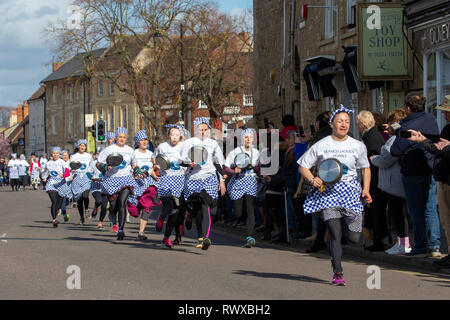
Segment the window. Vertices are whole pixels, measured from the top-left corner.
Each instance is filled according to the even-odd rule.
[[[126,106],[123,106],[121,110],[121,118],[122,122],[121,120],[122,127],[128,128],[127,127],[127,113]]]
[[[208,108],[207,104],[206,104],[201,100],[199,100],[198,105],[198,109],[206,109]]]
[[[114,108],[110,108],[109,111],[109,117],[108,122],[109,126],[109,130],[112,131],[114,130]]]
[[[112,81],[110,81],[109,84],[109,94],[110,96],[114,95],[114,85]]]
[[[70,112],[68,115],[68,119],[67,128],[68,136],[72,136],[73,130],[72,131],[73,125],[73,112]]]
[[[99,97],[103,95],[103,85],[102,80],[98,80],[98,95]]]
[[[97,111],[97,120],[99,120],[103,118],[103,111],[100,107]]]
[[[333,37],[334,35],[334,9],[332,8],[326,8],[325,11],[325,20],[324,37],[325,39],[329,39]],[[324,4],[328,7],[330,7],[334,6],[334,0],[326,0]]]
[[[353,28],[355,27],[356,15],[356,0],[347,0],[347,23],[349,26],[349,28]]]
[[[57,85],[53,86],[52,98],[52,102],[55,103],[56,103],[56,102],[57,86],[55,86]]]
[[[377,112],[383,113],[384,112],[383,93],[383,88],[381,88],[371,89],[372,93],[372,111]]]
[[[67,87],[67,92],[69,100],[72,101],[74,100],[74,88],[73,84],[68,84]]]
[[[52,118],[52,134],[55,135],[56,135],[56,133],[57,119],[56,115],[53,115]]]
[[[243,97],[243,104],[244,108],[246,106],[253,106],[253,95],[251,94],[244,94]]]

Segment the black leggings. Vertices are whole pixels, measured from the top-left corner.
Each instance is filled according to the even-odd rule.
[[[181,226],[184,226],[184,224],[186,212],[187,205],[185,199],[184,201],[184,196],[183,193],[180,197],[180,204],[178,212],[177,219],[175,225],[175,232],[177,237],[181,236]]]
[[[58,211],[61,207],[63,199],[63,197],[59,196],[58,192],[54,191],[49,191],[48,194],[51,201],[51,215],[53,220],[55,220],[57,216]]]
[[[217,211],[217,207],[210,208],[207,204],[202,204],[201,206],[201,210],[199,210],[196,214],[196,222],[197,232],[198,238],[203,238],[207,237],[208,238],[210,237],[210,233],[212,222],[213,219]],[[205,232],[206,229],[206,234]]]
[[[84,209],[86,209],[87,210],[89,206],[89,190],[87,190],[83,192],[81,196],[77,201],[77,206],[81,221],[83,222],[85,221],[84,216]]]
[[[106,209],[108,200],[107,195],[100,192],[94,192],[92,194],[95,200],[95,206],[97,209],[100,205],[101,206],[101,210],[99,220],[102,223],[106,215]]]
[[[342,257],[342,251],[341,240],[343,233],[349,243],[358,243],[360,238],[361,234],[360,232],[353,232],[349,230],[344,218],[338,219],[330,219],[324,222],[327,226],[330,233],[330,253],[332,260],[333,273],[343,272],[341,261]]]
[[[16,191],[15,190],[17,191],[19,188],[19,179],[17,179],[11,178],[10,180],[10,184],[12,188],[12,191]]]
[[[117,198],[114,200],[110,202],[112,209],[113,207],[113,212],[114,220],[116,220],[115,218],[118,214],[119,230],[119,231],[123,231],[126,220],[127,211],[126,206],[127,201],[130,194],[131,194],[131,190],[128,188],[126,188],[121,190]]]
[[[173,197],[163,197],[162,199],[161,197],[162,205],[162,209],[163,211],[161,216],[164,217],[168,217],[165,230],[164,238],[169,238],[172,232],[174,227],[176,226],[178,217],[179,208],[178,204],[177,206]]]
[[[235,200],[233,200],[233,208],[234,214],[236,218],[236,221],[239,221],[242,215],[244,206],[246,207],[246,215],[247,235],[252,237],[255,223],[255,218],[254,209],[255,197],[247,194],[244,195],[244,196],[239,199]]]

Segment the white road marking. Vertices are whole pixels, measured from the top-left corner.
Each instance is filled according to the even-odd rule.
[[[7,234],[8,233],[4,233],[0,238],[5,238]],[[1,240],[2,242],[7,243],[7,240]]]

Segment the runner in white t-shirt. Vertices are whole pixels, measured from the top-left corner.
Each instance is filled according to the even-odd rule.
[[[76,153],[71,156],[69,165],[74,162],[78,162],[81,163],[81,167],[76,170],[71,170],[73,177],[71,185],[72,192],[77,203],[77,208],[80,216],[80,220],[79,224],[84,226],[85,220],[85,214],[89,219],[89,214],[88,210],[89,204],[89,194],[91,186],[92,169],[92,165],[93,159],[91,154],[86,152],[88,143],[86,139],[81,139],[76,142],[75,147],[76,147],[75,151]]]
[[[131,172],[137,165],[135,158],[134,150],[130,147],[126,145],[127,135],[128,132],[126,128],[120,127],[116,131],[116,144],[109,146],[102,151],[99,156],[97,167],[103,174],[102,191],[107,194],[112,207],[114,215],[118,215],[119,221],[119,228],[117,236],[117,240],[121,240],[125,237],[124,228],[126,220],[126,206],[128,198],[139,187]],[[106,164],[107,156],[118,152],[123,158],[123,163],[116,167],[111,167]],[[117,231],[117,225],[113,225],[113,231]]]
[[[156,231],[161,232],[162,230],[165,218],[168,217],[164,235],[162,242],[169,248],[174,248],[172,244],[181,245],[181,238],[184,233],[183,226],[185,202],[182,196],[185,178],[185,167],[181,166],[181,150],[183,143],[185,129],[182,125],[171,124],[164,127],[168,128],[169,141],[160,144],[156,149],[154,154],[154,158],[160,155],[166,156],[170,163],[170,167],[161,172],[158,183],[158,194],[162,202],[162,213],[158,218],[156,225]],[[173,244],[170,239],[170,235],[175,227],[176,236]],[[158,166],[155,167],[159,170]]]
[[[225,161],[226,170],[232,177],[227,186],[227,190],[233,205],[233,211],[237,222],[242,215],[245,206],[247,215],[247,220],[246,224],[247,228],[247,234],[245,247],[250,248],[256,244],[253,233],[255,223],[254,206],[258,190],[257,173],[254,171],[259,169],[259,151],[255,148],[251,148],[256,134],[253,129],[244,129],[241,134],[241,139],[243,142],[243,146],[236,148],[229,153]],[[250,159],[250,168],[242,171],[241,168],[237,167],[235,161],[236,156],[242,153],[244,153],[248,155]]]
[[[147,237],[143,234],[148,221],[151,211],[154,206],[159,205],[159,200],[157,196],[157,192],[158,178],[153,171],[153,164],[152,160],[153,154],[148,148],[149,139],[148,138],[145,130],[141,130],[134,136],[135,145],[135,149],[134,153],[137,165],[142,171],[147,173],[149,175],[145,177],[141,175],[136,176],[136,181],[139,187],[132,196],[129,197],[127,205],[128,211],[135,217],[140,217],[140,223],[139,232],[137,238],[139,240],[147,240]]]
[[[361,236],[363,206],[361,202],[361,197],[369,203],[373,202],[369,193],[370,183],[370,167],[367,157],[366,148],[363,143],[348,136],[348,132],[350,128],[350,114],[354,110],[349,110],[342,106],[331,114],[329,122],[332,129],[332,135],[324,138],[308,149],[298,161],[300,172],[306,180],[310,182],[314,187],[308,195],[304,203],[304,214],[319,212],[321,217],[325,222],[330,232],[330,248],[334,275],[332,281],[333,285],[345,285],[341,260],[341,250],[342,225],[346,226],[344,231],[349,242],[357,242]],[[331,158],[339,159],[344,168],[344,173],[340,181],[333,185],[326,186],[324,191],[318,190],[324,187],[323,181],[318,177],[314,177],[310,169],[314,166],[319,165],[322,161]],[[357,179],[357,169],[362,169],[363,179],[363,189]],[[342,220],[346,223],[341,224]]]
[[[12,188],[12,191],[18,191],[19,189],[19,163],[17,159],[17,154],[11,154],[11,159],[8,163],[9,173],[10,184]]]

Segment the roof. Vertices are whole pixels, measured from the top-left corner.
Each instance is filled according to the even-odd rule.
[[[45,86],[41,86],[28,100],[29,101],[40,99],[45,95]]]
[[[85,66],[80,58],[87,53],[80,53],[75,56],[61,66],[61,67],[41,81],[43,83],[64,79],[72,77],[80,76],[84,74]],[[105,48],[101,49],[97,49],[92,51],[94,58],[100,57],[104,52],[107,49]]]

